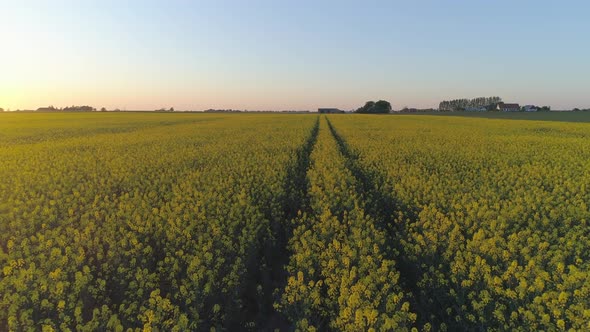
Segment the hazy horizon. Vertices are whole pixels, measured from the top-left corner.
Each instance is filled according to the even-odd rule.
[[[590,45],[585,42],[590,26],[587,17],[590,4],[579,0],[560,3],[545,1],[483,1],[421,2],[375,1],[367,2],[339,1],[278,3],[273,1],[217,1],[213,3],[197,1],[51,1],[16,2],[0,0],[2,47],[0,54],[0,108],[31,109],[52,105],[59,107],[83,104],[106,109],[149,110],[173,107],[178,110],[229,109],[272,110],[314,110],[320,107],[335,107],[347,110],[359,107],[367,100],[386,99],[396,110],[405,106],[422,108],[437,107],[441,100],[498,95],[506,101],[524,104],[550,105],[553,109],[590,108],[590,96],[587,92],[590,81]]]

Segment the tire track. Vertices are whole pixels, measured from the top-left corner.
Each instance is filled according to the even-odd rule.
[[[307,174],[310,183],[308,188],[309,206],[297,219],[297,225],[289,242],[292,252],[288,266],[289,278],[278,307],[292,322],[295,328],[301,330],[335,330],[360,331],[373,328],[384,330],[407,330],[414,325],[416,314],[411,311],[411,306],[398,281],[399,275],[395,262],[388,257],[387,234],[374,225],[374,219],[366,213],[362,185],[347,166],[347,157],[341,153],[338,143],[329,130],[327,119],[323,117],[317,144],[311,154],[312,165]]]
[[[390,257],[396,261],[400,275],[401,286],[405,289],[408,294],[412,294],[411,306],[418,315],[417,326],[444,321],[441,311],[442,306],[437,305],[436,300],[421,296],[420,290],[417,284],[420,274],[420,267],[406,258],[402,247],[398,245],[400,238],[406,235],[405,224],[394,222],[396,216],[400,211],[411,220],[417,220],[419,212],[417,208],[405,205],[390,194],[384,193],[381,187],[383,175],[362,167],[359,161],[361,156],[350,148],[344,138],[340,135],[327,117],[329,128],[338,145],[340,151],[346,160],[346,166],[352,173],[358,181],[360,194],[365,203],[367,213],[374,218],[376,222],[375,226],[384,230],[388,235],[390,241],[389,252]]]
[[[260,287],[251,287],[250,292],[244,295],[246,305],[242,320],[247,319],[255,321],[255,326],[250,326],[251,330],[261,331],[288,330],[291,326],[290,322],[285,318],[283,314],[275,309],[274,305],[279,299],[282,291],[286,286],[288,275],[286,268],[291,255],[288,249],[288,242],[293,232],[294,220],[300,212],[306,210],[309,205],[309,198],[306,192],[310,181],[307,177],[307,172],[310,166],[310,156],[316,143],[319,132],[319,117],[318,117],[306,141],[296,152],[294,161],[288,168],[284,185],[283,210],[283,217],[280,221],[271,219],[270,232],[261,247],[263,252],[260,253],[260,261],[252,262],[251,267],[254,281],[253,285],[260,285]],[[244,329],[243,325],[239,328]]]

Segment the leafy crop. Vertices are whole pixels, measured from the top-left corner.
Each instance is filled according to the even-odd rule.
[[[590,330],[590,131],[589,124],[417,115],[392,116],[346,115],[198,114],[100,113],[10,114],[0,113],[0,330],[86,331],[285,330],[383,331],[392,330],[430,331],[479,330]]]
[[[330,117],[334,125],[354,150],[361,155],[360,162],[367,171],[377,174],[375,190],[397,203],[396,218],[392,219],[392,243],[397,243],[404,263],[406,278],[418,280],[413,291],[429,316],[421,318],[440,326],[457,329],[526,330],[590,329],[590,237],[589,218],[590,144],[588,140],[588,126],[584,124],[486,120],[421,116],[415,117],[362,118],[358,117]]]
[[[300,330],[324,330],[328,328],[346,331],[360,331],[375,328],[382,330],[404,330],[409,328],[415,319],[405,295],[397,281],[399,277],[394,261],[386,257],[387,251],[386,234],[374,226],[374,220],[365,213],[362,198],[357,191],[357,181],[351,172],[346,168],[344,156],[339,153],[336,141],[327,128],[326,122],[322,121],[318,141],[311,155],[311,167],[308,172],[310,203],[309,212],[301,214],[296,220],[296,227],[290,242],[292,253],[291,260],[287,268],[289,272],[288,282],[282,297],[281,308]]]
[[[293,121],[289,118],[274,116],[229,118],[218,122],[213,116],[199,115],[212,121],[147,127],[140,123],[131,131],[113,134],[94,133],[47,140],[33,144],[13,144],[0,149],[0,264],[2,271],[0,282],[0,330],[52,329],[117,330],[127,327],[184,330],[243,323],[253,311],[245,311],[247,302],[257,303],[256,290],[261,283],[260,261],[268,242],[272,241],[271,224],[282,222],[287,167],[293,162],[293,156],[309,134],[314,118],[308,117]]]

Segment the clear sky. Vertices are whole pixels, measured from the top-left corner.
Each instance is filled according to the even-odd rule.
[[[313,109],[320,107],[356,108],[368,100],[387,99],[395,107],[436,107],[441,99],[498,95],[508,102],[550,105],[555,109],[590,106],[590,1],[501,0],[425,1],[323,1],[319,0],[167,1],[0,0],[0,107],[30,109],[50,105],[88,104],[98,108],[153,109],[172,106],[179,110],[200,110],[208,108],[263,109]]]

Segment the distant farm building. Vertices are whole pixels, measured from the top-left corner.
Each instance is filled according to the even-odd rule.
[[[516,112],[520,111],[520,107],[519,104],[513,103],[498,103],[496,107],[496,110],[506,112]]]
[[[41,107],[36,110],[36,111],[40,112],[44,112],[59,111],[59,109],[54,107],[55,106],[51,106],[47,107]]]
[[[344,111],[336,108],[318,108],[318,113],[331,113],[329,114],[338,113],[345,113]]]

